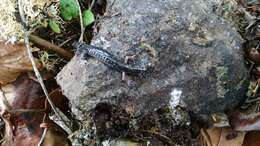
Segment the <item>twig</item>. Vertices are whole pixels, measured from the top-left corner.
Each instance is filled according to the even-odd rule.
[[[43,80],[37,67],[34,59],[32,53],[32,51],[29,45],[29,33],[27,30],[25,33],[24,39],[27,50],[27,52],[31,61],[33,68],[33,69],[38,80],[41,86],[46,97],[48,101],[55,113],[56,114],[58,114],[58,111],[57,113],[56,108],[55,106],[51,100],[49,96],[48,92],[44,84]]]
[[[46,110],[44,109],[11,109],[13,110],[9,110],[9,113],[15,114],[22,113],[35,113],[42,112],[46,112]]]
[[[83,37],[85,29],[83,25],[82,14],[82,13],[79,2],[78,0],[75,0],[78,6],[79,12],[80,21],[81,33],[79,40],[79,42],[83,42]]]
[[[248,26],[244,29],[247,30],[254,25],[257,21],[256,20],[252,20],[253,21],[249,22]]]
[[[19,23],[23,23],[22,24],[25,29],[27,26],[27,22],[25,18],[25,13],[24,15],[23,7],[21,1],[22,0],[18,0],[18,8],[21,20],[23,20]]]
[[[245,102],[246,103],[250,103],[255,102],[260,100],[260,97],[259,96],[253,99],[251,99],[247,98]]]
[[[29,31],[25,28],[27,27],[23,26],[24,36],[24,42],[27,49],[27,52],[29,57],[32,64],[33,69],[38,80],[47,99],[51,107],[56,115],[62,120],[65,125],[69,127],[67,123],[62,119],[55,106],[51,100],[49,96],[48,92],[45,86],[42,78],[35,62],[32,52],[32,50],[29,44]],[[18,0],[18,5],[20,14],[22,21],[25,21],[22,23],[26,24],[26,20],[24,19],[24,13],[22,12],[21,1],[23,0]],[[23,16],[21,16],[22,14]]]
[[[27,52],[31,61],[33,68],[33,69],[38,80],[40,84],[47,99],[55,114],[63,121],[64,121],[61,117],[52,101],[51,100],[50,98],[47,90],[44,83],[39,71],[37,67],[34,59],[33,56],[31,48],[29,45],[29,32],[25,30],[25,31],[24,35],[25,33],[24,39],[27,50]],[[65,122],[63,123],[67,125],[67,123]]]
[[[52,51],[62,56],[66,59],[69,60],[73,57],[73,53],[62,48],[57,46],[58,45],[53,44],[46,40],[34,35],[30,34],[29,39],[30,37],[30,40],[39,45],[43,47],[48,50]]]
[[[140,132],[144,132],[147,133],[152,134],[159,137],[165,142],[171,145],[173,145],[173,144],[172,140],[168,137],[164,135],[163,135],[158,132],[147,130],[140,130]]]
[[[241,10],[244,12],[245,18],[247,21],[247,22],[251,23],[249,22],[253,23],[251,22],[253,21],[257,18],[256,17],[251,15],[250,13],[246,11],[246,9],[242,7]]]
[[[113,1],[110,6],[108,10],[110,10],[114,4],[115,4],[116,0],[113,0]]]
[[[95,2],[95,0],[92,0],[91,4],[89,8],[89,10],[91,10]]]
[[[47,128],[44,128],[44,130],[42,134],[41,138],[37,146],[41,146],[41,145],[43,142],[47,132]]]
[[[253,96],[255,97],[259,88],[260,84],[259,86],[260,80],[258,78],[255,89],[253,91]]]
[[[58,47],[62,47],[63,46],[67,43],[73,39],[73,37],[70,38],[64,41],[60,44],[59,43]]]
[[[37,146],[41,146],[41,145],[43,142],[47,132],[47,127],[44,127],[44,130],[41,136],[41,138],[38,143]],[[46,118],[47,114],[45,113],[42,120],[42,124],[45,123]],[[45,104],[44,109],[47,109],[47,101],[45,98]],[[40,127],[42,128],[41,124]]]

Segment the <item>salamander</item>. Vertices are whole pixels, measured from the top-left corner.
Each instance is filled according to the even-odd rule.
[[[123,62],[122,59],[120,59],[116,57],[112,54],[100,47],[92,46],[94,45],[89,45],[83,42],[75,42],[71,45],[77,49],[78,53],[83,54],[85,57],[90,56],[95,58],[107,66],[111,68],[121,72],[125,72],[129,74],[139,74],[145,72],[147,69],[144,67],[140,67],[140,65],[131,65]]]

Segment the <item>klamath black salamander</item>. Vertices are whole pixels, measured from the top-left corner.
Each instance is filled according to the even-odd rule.
[[[125,72],[129,74],[137,74],[145,72],[147,69],[148,68],[140,67],[140,65],[132,65],[125,63],[120,59],[119,59],[112,54],[100,47],[98,47],[81,42],[74,42],[72,45],[76,48],[78,52],[84,56],[91,56],[95,58],[106,65],[107,66],[111,68],[121,72]]]

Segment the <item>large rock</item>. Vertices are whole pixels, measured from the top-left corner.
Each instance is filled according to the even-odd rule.
[[[242,41],[238,33],[220,17],[214,14],[213,7],[219,4],[216,0],[147,0],[143,1],[137,0],[108,0],[108,14],[112,16],[102,19],[100,29],[98,33],[92,41],[92,45],[99,46],[121,58],[129,54],[138,54],[134,61],[150,63],[151,69],[142,76],[130,76],[127,83],[121,82],[121,73],[111,69],[95,59],[91,57],[84,61],[80,55],[74,57],[57,76],[57,82],[61,87],[63,92],[70,100],[72,104],[73,110],[79,119],[85,120],[87,112],[92,109],[100,102],[105,102],[120,106],[131,115],[135,116],[148,113],[164,106],[176,107],[177,105],[185,108],[195,114],[201,119],[208,120],[211,113],[222,112],[237,106],[243,99],[247,85],[247,71],[244,65],[241,46]]]

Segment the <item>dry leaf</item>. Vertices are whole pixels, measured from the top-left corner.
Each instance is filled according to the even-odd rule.
[[[43,142],[42,146],[70,146],[70,143],[68,139],[65,138],[63,134],[51,129],[48,129]]]
[[[21,72],[30,71],[32,70],[32,66],[29,57],[28,57],[26,48],[24,44],[19,44],[15,45],[9,44],[5,44],[4,42],[0,42],[0,84],[6,84],[10,82],[14,81]],[[37,67],[40,68],[40,66],[41,66],[39,62],[37,62]]]
[[[206,140],[207,146],[213,146],[213,144],[217,144],[219,142],[221,135],[221,128],[213,128],[209,129],[201,129],[201,133],[203,133],[204,140],[205,138]]]
[[[247,133],[243,132],[239,132],[235,131],[228,127],[224,127],[226,128],[219,128],[203,129],[201,130],[201,134],[203,139],[204,145],[202,144],[204,146],[242,146],[245,134]]]
[[[48,114],[50,111],[50,106],[47,106],[47,110],[45,110],[45,97],[42,91],[40,84],[36,81],[30,78],[27,73],[21,73],[14,82],[5,85],[1,85],[1,89],[4,93],[6,100],[9,106],[6,113],[10,115],[2,117],[5,123],[5,146],[33,146],[37,145],[42,135],[43,130],[40,126],[43,121],[44,113]],[[64,130],[63,130],[46,116],[44,121],[48,126],[47,130],[47,134],[42,145],[43,146],[66,146],[70,144],[67,138],[67,135]],[[66,105],[67,104],[62,100],[62,96],[58,97],[58,93],[54,93],[55,97],[50,95],[52,99],[56,98],[53,103],[58,107]],[[32,110],[35,112],[26,112],[26,110]],[[3,108],[0,103],[0,109],[2,112]],[[1,102],[4,98],[0,98]],[[56,103],[59,101],[61,103]]]
[[[244,141],[243,146],[260,146],[260,132],[258,131],[251,131],[247,133],[244,139]]]
[[[228,127],[224,128],[222,128],[220,140],[218,146],[242,146],[243,144],[244,137],[246,133],[247,132],[238,132]]]

